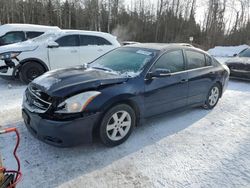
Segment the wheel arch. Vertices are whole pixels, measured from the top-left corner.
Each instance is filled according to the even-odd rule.
[[[219,87],[220,91],[220,99],[222,96],[223,86],[221,82],[220,81],[216,81],[216,84],[218,84],[220,88]]]
[[[27,63],[33,61],[31,62],[35,62],[39,64],[44,68],[45,72],[49,71],[49,68],[46,64],[46,63],[39,59],[35,58],[29,58],[25,59],[19,62],[18,66],[16,66],[13,72],[13,76],[17,76],[17,72],[18,74],[19,72],[20,71],[22,66]]]
[[[125,104],[129,106],[134,110],[136,117],[136,127],[139,124],[140,120],[141,114],[139,106],[135,100],[131,99],[132,95],[123,95],[125,96],[121,96],[113,98],[108,101],[102,106],[103,112],[100,117],[98,122],[96,124],[93,129],[92,135],[97,138],[99,130],[101,123],[102,120],[106,112],[115,106],[119,105],[120,104]]]

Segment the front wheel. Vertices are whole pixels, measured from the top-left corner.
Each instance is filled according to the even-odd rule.
[[[19,75],[20,80],[25,83],[27,84],[44,73],[45,71],[43,67],[43,66],[36,62],[28,62],[23,65],[22,65]]]
[[[210,109],[214,108],[217,104],[221,95],[221,90],[219,85],[218,84],[214,84],[216,85],[213,85],[209,91],[204,107],[206,109]]]
[[[122,104],[115,106],[106,112],[102,120],[100,128],[100,137],[102,142],[106,145],[110,147],[116,146],[126,141],[132,132],[135,126],[136,122],[136,116],[134,110],[129,106],[125,104]]]

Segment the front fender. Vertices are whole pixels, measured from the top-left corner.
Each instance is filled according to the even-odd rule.
[[[141,112],[142,111],[142,107],[143,103],[142,98],[139,97],[135,95],[131,94],[121,94],[123,95],[119,95],[111,98],[103,104],[100,108],[101,109],[105,112],[106,111],[112,107],[113,106],[117,104],[124,103],[130,105],[132,105],[133,108],[135,108]]]

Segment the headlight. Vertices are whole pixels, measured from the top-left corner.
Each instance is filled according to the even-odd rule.
[[[4,60],[16,58],[21,52],[10,52],[6,53],[0,54],[0,60]]]
[[[74,96],[69,98],[62,103],[58,105],[58,110],[55,112],[58,113],[75,113],[82,112],[92,100],[96,97],[101,94],[101,92],[95,91],[88,91],[90,92],[85,92]]]

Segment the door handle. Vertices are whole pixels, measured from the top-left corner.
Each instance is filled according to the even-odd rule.
[[[69,52],[74,53],[78,52],[76,51],[78,50],[72,50]]]
[[[183,79],[179,82],[181,83],[185,83],[188,82],[188,79]]]
[[[98,49],[99,52],[102,52],[104,50],[102,49]]]

